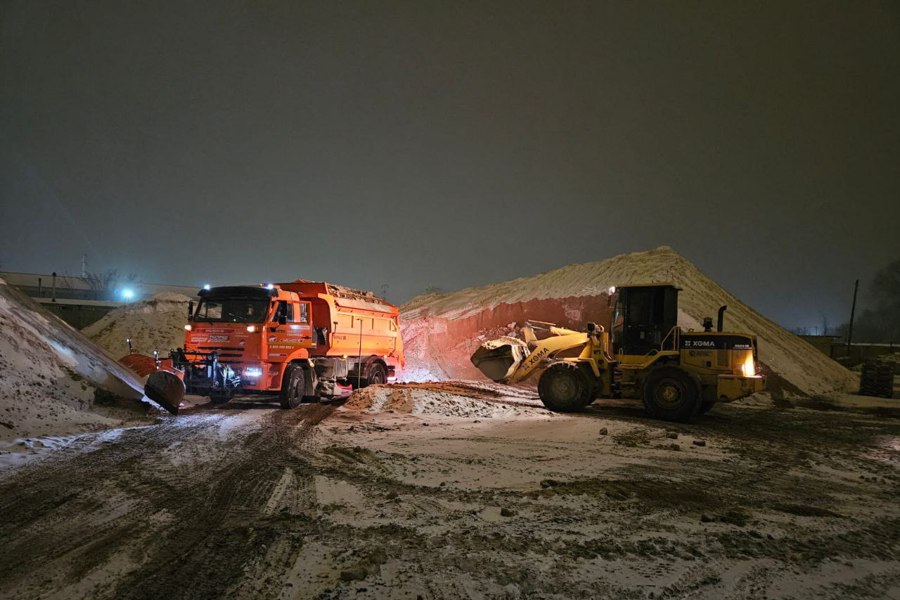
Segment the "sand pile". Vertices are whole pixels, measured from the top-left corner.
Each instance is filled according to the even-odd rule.
[[[655,250],[621,255],[603,261],[569,266],[531,277],[517,279],[498,284],[438,295],[417,296],[400,309],[408,368],[404,370],[404,377],[413,380],[452,378],[485,379],[469,362],[469,357],[482,341],[513,333],[527,319],[555,322],[563,326],[582,328],[589,319],[607,325],[611,312],[607,296],[610,286],[634,283],[672,283],[682,288],[679,298],[679,325],[686,329],[701,329],[702,317],[715,316],[718,306],[728,305],[724,329],[757,334],[759,341],[760,359],[770,379],[770,390],[798,395],[812,395],[853,388],[857,383],[852,374],[799,338],[756,312],[717,284],[669,247],[660,247]]]
[[[0,280],[0,439],[61,434],[119,425],[122,421],[146,414],[150,405],[142,402],[142,386],[131,372],[113,360],[76,330],[32,301],[26,296]]]
[[[113,310],[98,321],[82,330],[85,335],[116,357],[128,354],[127,339],[131,339],[134,352],[149,355],[157,350],[162,354],[167,354],[169,350],[183,346],[184,340],[184,329],[190,297],[173,293],[160,293],[147,300],[126,305]]]

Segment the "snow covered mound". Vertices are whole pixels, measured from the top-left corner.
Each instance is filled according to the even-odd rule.
[[[190,297],[173,293],[160,293],[147,300],[126,305],[113,310],[98,321],[83,329],[83,333],[115,357],[123,356],[129,353],[126,340],[130,338],[134,352],[150,355],[156,350],[165,355],[170,350],[184,345],[184,329]]]
[[[700,330],[703,317],[714,316],[719,306],[726,305],[725,330],[755,334],[759,337],[760,359],[769,377],[769,386],[773,391],[799,395],[811,395],[852,388],[857,382],[851,373],[801,339],[756,312],[717,284],[668,246],[649,251],[619,255],[603,261],[568,266],[538,275],[451,293],[418,296],[400,308],[407,364],[402,377],[411,380],[456,378],[485,379],[469,362],[470,354],[485,340],[514,333],[525,320],[541,320],[581,329],[588,320],[608,325],[611,312],[607,297],[609,287],[640,283],[672,283],[682,288],[679,298],[679,325],[686,329]]]
[[[118,425],[123,420],[145,415],[150,405],[140,401],[143,397],[141,384],[130,371],[112,359],[76,330],[0,279],[0,439],[69,433]]]
[[[547,412],[534,392],[527,390],[490,383],[468,382],[445,382],[441,383],[413,383],[369,386],[355,391],[340,410],[367,413],[381,413],[390,412],[417,415],[439,415],[449,417],[476,418],[498,418],[547,417]]]

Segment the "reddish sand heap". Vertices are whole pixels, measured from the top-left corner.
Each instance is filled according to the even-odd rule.
[[[469,356],[484,340],[513,334],[528,319],[554,322],[560,325],[580,329],[589,321],[607,324],[611,313],[606,292],[611,286],[638,283],[672,283],[682,288],[679,298],[679,325],[686,329],[700,329],[703,316],[714,316],[719,305],[728,305],[724,329],[756,334],[759,339],[760,359],[769,378],[769,388],[777,393],[812,395],[852,389],[856,384],[856,378],[847,370],[816,350],[809,344],[758,313],[722,288],[670,248],[662,247],[655,250],[621,255],[603,261],[569,266],[531,277],[450,293],[418,296],[402,307],[401,318],[407,362],[402,378],[415,381],[456,378],[484,380],[483,375],[469,363]]]

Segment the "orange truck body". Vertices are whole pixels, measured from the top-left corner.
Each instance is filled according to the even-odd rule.
[[[371,293],[328,283],[299,280],[271,285],[219,287],[201,290],[199,304],[189,317],[184,346],[171,354],[175,367],[183,371],[187,393],[205,395],[222,402],[237,394],[281,392],[286,384],[286,373],[293,367],[302,368],[306,397],[332,398],[348,395],[353,389],[375,383],[385,383],[396,377],[404,362],[398,308]]]

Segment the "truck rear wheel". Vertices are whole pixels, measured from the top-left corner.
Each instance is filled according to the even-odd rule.
[[[645,409],[650,416],[667,421],[686,422],[693,418],[700,410],[700,391],[696,382],[684,371],[676,367],[659,367],[649,373],[643,387],[643,401]]]
[[[281,407],[286,409],[295,408],[301,404],[303,400],[305,391],[305,375],[302,367],[298,365],[289,365],[284,376],[282,388],[280,395],[280,403]]]
[[[377,385],[386,383],[387,379],[387,375],[385,367],[380,362],[374,362],[368,367],[366,375],[366,385]]]
[[[587,374],[578,365],[567,362],[557,362],[546,369],[539,379],[538,388],[539,396],[545,407],[554,412],[573,412],[581,410],[590,403],[592,386]]]

